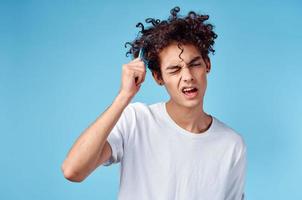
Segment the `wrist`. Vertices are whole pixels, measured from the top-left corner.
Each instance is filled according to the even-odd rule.
[[[119,92],[119,93],[116,97],[114,101],[122,105],[126,106],[131,102],[132,98],[132,96],[122,92]]]

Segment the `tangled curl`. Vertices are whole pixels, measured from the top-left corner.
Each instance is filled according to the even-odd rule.
[[[162,77],[160,67],[159,54],[165,47],[169,46],[172,42],[176,42],[179,44],[192,44],[197,47],[200,51],[203,59],[209,59],[208,55],[209,52],[214,53],[215,51],[213,48],[214,43],[214,39],[217,39],[217,35],[213,30],[214,26],[209,23],[204,22],[209,19],[209,15],[204,15],[198,14],[193,11],[188,12],[187,16],[178,16],[178,12],[180,11],[180,7],[175,7],[170,11],[170,15],[167,20],[163,20],[152,18],[147,18],[145,22],[153,25],[146,28],[141,22],[137,23],[136,27],[141,28],[136,39],[132,42],[125,42],[125,48],[129,45],[131,46],[130,50],[126,53],[126,57],[128,57],[128,54],[132,54],[133,58],[137,58],[140,50],[142,47],[144,50],[144,57],[148,62],[148,68],[153,72],[157,73],[160,79]],[[179,49],[181,47],[178,45]]]

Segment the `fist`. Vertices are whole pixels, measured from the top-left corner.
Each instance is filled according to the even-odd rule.
[[[121,84],[120,93],[126,94],[128,96],[133,97],[139,90],[142,83],[144,82],[146,74],[146,68],[144,63],[139,57],[135,59],[126,64],[122,65],[122,79]]]

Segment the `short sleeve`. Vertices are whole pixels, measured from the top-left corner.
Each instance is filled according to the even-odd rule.
[[[124,149],[126,145],[130,135],[134,128],[135,118],[135,114],[134,109],[132,104],[128,104],[122,113],[120,117],[115,125],[109,134],[107,140],[110,145],[112,152],[112,154],[110,158],[101,165],[105,166],[109,166],[114,163],[118,163],[122,160],[124,152]]]
[[[233,165],[230,170],[228,177],[226,193],[226,197],[225,200],[245,200],[245,191],[244,193],[245,187],[246,172],[247,164],[247,148],[243,140],[242,141],[242,142],[238,149],[236,160],[235,160]]]

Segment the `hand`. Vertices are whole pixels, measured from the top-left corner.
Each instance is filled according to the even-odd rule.
[[[122,80],[121,84],[120,93],[122,93],[132,98],[139,90],[142,83],[144,82],[146,74],[146,68],[144,63],[139,57],[122,66]]]

